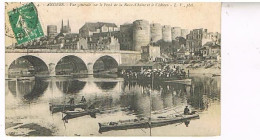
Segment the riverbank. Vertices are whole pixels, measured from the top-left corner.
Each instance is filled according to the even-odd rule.
[[[11,116],[13,117],[6,117],[5,121],[5,132],[7,136],[51,136],[56,135],[57,129],[54,125],[43,120],[37,117],[27,117],[25,116],[21,117],[15,116]]]
[[[53,132],[54,133],[51,129],[52,128],[48,128],[35,123],[20,123],[6,122],[6,135],[11,136],[53,136]]]
[[[185,69],[189,70],[190,74],[215,74],[220,75],[221,73],[221,69],[215,68],[207,68],[209,69],[201,68],[195,68],[197,69],[191,68],[187,68]]]
[[[189,71],[189,73],[192,74],[212,74],[210,75],[215,74],[220,75],[221,73],[221,69],[219,65],[212,65],[211,67],[207,68],[203,65],[199,65],[195,67],[192,67],[191,64],[170,64],[170,67],[176,67],[178,66],[186,71],[190,70]]]

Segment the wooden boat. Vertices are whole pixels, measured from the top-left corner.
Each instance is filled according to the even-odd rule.
[[[66,120],[79,117],[87,115],[89,115],[94,118],[96,117],[95,114],[101,112],[97,109],[87,109],[83,111],[66,111],[62,113],[66,114],[66,116],[62,118],[62,120]]]
[[[86,103],[80,103],[78,104],[50,104],[50,108],[49,108],[52,113],[54,113],[70,110],[74,110],[76,108],[80,108],[84,109],[88,107],[90,105]]]
[[[199,116],[196,112],[195,114],[189,115],[179,115],[162,117],[162,116],[156,118],[148,119],[139,119],[127,120],[115,122],[99,123],[99,133],[113,130],[124,130],[129,129],[142,128],[157,127],[171,124],[175,123],[184,122],[193,119],[199,119]]]
[[[105,109],[86,109],[83,111],[64,111],[63,113],[67,115],[62,119],[65,120],[66,120],[79,117],[87,115],[89,115],[93,118],[97,118],[96,117],[97,112],[99,114],[103,114],[114,113],[120,111],[124,111],[128,109],[130,107],[122,107],[124,108],[119,108],[107,109],[103,108]]]

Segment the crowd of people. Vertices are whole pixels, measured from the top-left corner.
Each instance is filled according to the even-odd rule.
[[[126,70],[122,70],[121,75],[126,79],[148,79],[152,78],[157,79],[167,79],[176,78],[180,79],[184,78],[188,76],[184,69],[182,69],[178,66],[175,68],[170,68],[169,64],[162,69],[144,69],[140,71]]]

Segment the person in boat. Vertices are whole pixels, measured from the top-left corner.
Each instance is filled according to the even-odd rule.
[[[86,103],[86,100],[84,96],[83,95],[80,102],[82,103]]]
[[[184,115],[189,115],[190,113],[190,111],[187,105],[184,110]]]
[[[74,105],[74,98],[70,98],[69,102],[68,103],[72,105]]]

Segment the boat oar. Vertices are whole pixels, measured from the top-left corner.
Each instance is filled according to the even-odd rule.
[[[178,113],[175,109],[173,109],[176,113],[182,117],[182,119],[184,119],[183,115]]]

